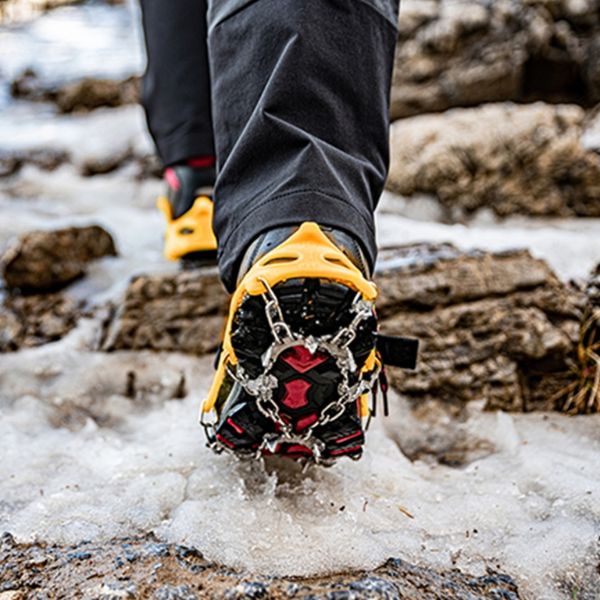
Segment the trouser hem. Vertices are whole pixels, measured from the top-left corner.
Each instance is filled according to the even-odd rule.
[[[236,286],[237,271],[245,250],[258,235],[276,227],[300,224],[307,221],[314,221],[321,225],[335,228],[352,235],[361,246],[372,271],[376,256],[376,244],[373,214],[364,214],[350,201],[320,190],[302,189],[279,194],[251,204],[250,209],[240,213],[235,222],[229,227],[227,236],[219,242],[218,260],[221,278],[228,291],[232,293]]]
[[[165,167],[180,163],[191,158],[205,156],[214,156],[215,152],[212,134],[204,131],[189,131],[187,132],[173,135],[166,139],[156,139],[156,144],[159,154],[160,159]]]

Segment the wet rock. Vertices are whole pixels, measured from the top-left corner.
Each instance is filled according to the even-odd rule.
[[[148,548],[156,541],[143,537],[97,543],[82,543],[71,547],[40,544],[17,544],[10,535],[4,535],[0,548],[0,590],[20,591],[26,594],[44,594],[51,597],[67,588],[75,596],[87,597],[124,598],[130,597],[190,600],[194,598],[263,598],[280,599],[294,597],[321,600],[345,598],[355,600],[371,599],[426,600],[441,598],[448,600],[475,600],[492,599],[519,600],[518,585],[507,575],[491,570],[484,576],[474,576],[457,570],[441,570],[411,564],[398,559],[390,559],[382,566],[372,571],[322,576],[304,579],[279,577],[265,578],[260,581],[248,579],[248,573],[234,571],[199,558],[205,568],[201,571],[191,571],[177,561],[175,546],[166,543],[167,552],[158,563]],[[134,563],[115,563],[124,542],[138,553],[139,559]],[[65,556],[82,551],[91,556],[84,561],[66,561]],[[47,561],[30,569],[31,556],[44,555]]]
[[[31,292],[58,289],[84,274],[88,263],[92,260],[106,256],[115,256],[116,252],[113,240],[110,234],[100,226],[89,226],[87,227],[74,227],[57,230],[32,232],[22,236],[4,252],[0,260],[2,271],[6,286],[9,290],[18,289],[24,292]]]
[[[140,276],[133,279],[126,292],[125,297],[108,326],[105,340],[102,346],[104,350],[143,349],[184,352],[198,355],[214,351],[218,346],[227,308],[227,295],[214,269],[200,269],[166,275]]]
[[[82,308],[79,303],[61,294],[48,294],[22,297],[18,296],[5,298],[0,308],[0,352],[7,352],[14,351],[24,348],[37,346],[59,340],[69,332],[76,324],[82,313]]]
[[[451,107],[476,105],[481,103],[507,100],[528,101],[539,99],[590,104],[600,100],[599,38],[600,26],[600,3],[596,0],[504,0],[493,2],[485,0],[406,0],[401,5],[391,100],[391,118],[396,118],[444,110]]]
[[[415,372],[390,369],[391,384],[416,406],[438,400],[460,409],[467,401],[485,400],[487,408],[520,411],[558,409],[572,379],[579,328],[586,302],[585,295],[573,287],[559,281],[547,265],[524,251],[497,253],[474,252],[463,254],[449,246],[415,246],[396,250],[381,259],[377,280],[381,296],[380,302],[381,328],[384,333],[414,337],[421,339],[419,366]]]
[[[485,207],[500,216],[519,214],[554,216],[600,216],[600,153],[592,147],[595,138],[586,130],[585,113],[581,108],[570,105],[555,106],[537,103],[532,105],[495,104],[473,109],[457,109],[444,114],[421,116],[399,121],[392,126],[390,172],[387,185],[390,190],[407,197],[425,194],[437,198],[450,220],[456,220]]]
[[[75,81],[63,83],[55,83],[44,81],[31,69],[27,69],[11,83],[11,93],[14,98],[36,101],[54,102],[61,113],[66,113],[88,111],[101,107],[115,107],[138,102],[140,81],[138,77],[132,76],[122,80],[101,79],[88,77]]]

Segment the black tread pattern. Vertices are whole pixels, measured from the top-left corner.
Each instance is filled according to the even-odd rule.
[[[278,382],[274,397],[282,417],[299,435],[316,420],[318,414],[335,398],[341,377],[334,359],[326,354],[317,352],[313,357],[302,347],[287,351],[278,358],[272,370]],[[353,317],[351,306],[356,293],[345,286],[328,280],[309,278],[297,278],[278,284],[273,290],[278,299],[286,323],[295,331],[315,337],[335,333],[350,323]],[[218,441],[240,454],[256,452],[265,434],[277,432],[278,425],[259,412],[254,398],[246,393],[239,385],[229,382],[230,391],[216,404],[220,417],[216,432]],[[239,363],[252,379],[263,373],[261,357],[274,340],[265,313],[265,302],[261,296],[247,296],[234,317],[231,340]],[[326,425],[314,428],[313,435],[325,444],[324,460],[346,455],[356,458],[361,455],[364,438],[358,407],[352,404],[347,406],[345,412],[338,418]],[[376,343],[376,319],[374,315],[359,325],[356,337],[350,347],[359,370]],[[297,444],[281,444],[275,452],[293,458],[310,458],[311,453],[307,448]]]

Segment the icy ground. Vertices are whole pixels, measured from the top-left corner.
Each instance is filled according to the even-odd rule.
[[[57,343],[0,357],[0,531],[9,530],[20,539],[71,542],[153,531],[162,539],[196,546],[211,560],[268,574],[306,574],[376,566],[391,555],[426,564],[461,567],[482,574],[488,564],[515,576],[526,599],[600,598],[600,467],[600,416],[571,418],[556,414],[515,415],[482,413],[474,404],[465,423],[451,423],[443,418],[426,426],[413,418],[400,398],[393,397],[392,418],[371,428],[365,457],[359,462],[343,461],[330,470],[312,469],[303,476],[289,469],[240,464],[227,456],[215,457],[205,449],[197,420],[198,405],[209,383],[212,359],[147,353],[94,354],[86,350],[98,326],[86,319],[68,337]],[[17,178],[0,184],[0,248],[14,235],[35,228],[51,228],[70,224],[101,223],[114,234],[121,256],[97,262],[87,278],[73,286],[69,292],[94,304],[120,295],[132,273],[171,270],[160,257],[161,220],[153,206],[157,182],[136,183],[126,169],[111,175],[84,179],[69,164],[50,174],[28,166]],[[600,220],[548,221],[514,220],[501,225],[482,218],[469,226],[450,226],[424,219],[428,205],[410,218],[398,213],[401,202],[386,195],[378,219],[380,245],[417,241],[451,241],[460,246],[498,249],[525,246],[548,261],[563,278],[583,277],[600,258]],[[0,148],[58,145],[98,153],[110,151],[110,145],[147,144],[139,108],[131,107],[81,116],[54,118],[51,108],[19,103],[0,110]],[[458,428],[473,442],[464,467],[452,468],[432,462],[406,460],[396,444],[421,435],[450,436]],[[95,39],[97,52],[115,40],[106,32],[105,41],[84,35],[94,22],[75,9],[64,9],[43,18],[59,20],[75,14],[64,44]],[[72,406],[95,406],[106,418],[99,424],[92,419],[67,426],[57,417]],[[132,400],[123,394],[128,370],[137,372],[142,392]],[[120,74],[136,67],[135,59],[119,51],[112,68]],[[171,399],[183,371],[189,394],[184,399]],[[7,60],[3,51],[0,67],[12,70],[17,50]],[[113,8],[116,23],[125,18],[121,8]]]

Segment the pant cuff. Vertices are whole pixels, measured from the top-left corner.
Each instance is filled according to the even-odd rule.
[[[188,132],[177,133],[165,139],[157,140],[156,143],[160,159],[165,167],[179,163],[191,158],[201,156],[215,155],[213,139],[212,134],[201,130],[186,131]]]
[[[251,205],[249,210],[237,216],[235,222],[226,224],[228,233],[225,239],[219,241],[218,260],[221,279],[229,292],[233,292],[236,286],[237,273],[243,254],[252,241],[260,234],[276,227],[300,224],[307,221],[314,221],[321,225],[335,228],[352,235],[361,246],[372,272],[375,261],[377,249],[375,235],[374,219],[372,214],[363,214],[356,206],[341,198],[316,190],[298,190],[269,198]]]

